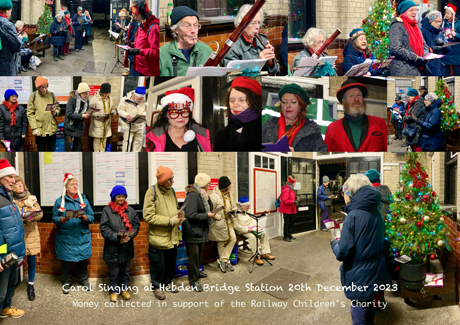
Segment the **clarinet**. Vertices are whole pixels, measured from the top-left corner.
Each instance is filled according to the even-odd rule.
[[[264,44],[262,38],[261,39],[260,34],[257,33],[255,36],[263,46],[266,49],[269,42],[267,39],[267,42],[266,44]],[[275,63],[278,63],[278,59],[277,61],[276,57],[273,59]]]
[[[326,41],[311,57],[315,59],[318,59],[319,57],[330,44],[342,33],[340,29],[337,29]]]

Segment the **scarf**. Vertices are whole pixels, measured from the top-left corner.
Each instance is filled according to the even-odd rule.
[[[212,211],[211,210],[208,201],[205,196],[202,190],[197,184],[193,184],[191,187],[195,189],[198,193],[200,197],[202,203],[205,209],[205,213],[207,214]]]
[[[294,124],[293,124],[288,132],[286,132],[286,124],[285,119],[283,115],[281,115],[278,121],[278,141],[282,136],[287,135],[287,136],[289,140],[289,146],[293,147],[292,146],[294,139],[297,134],[304,125],[305,123],[305,119],[304,117],[299,115],[299,117]]]
[[[76,92],[75,91],[76,99],[76,105],[75,112],[79,114],[83,114],[87,111],[88,107],[88,100],[83,100],[80,95]],[[80,107],[82,106],[81,104],[83,101],[83,109]]]
[[[409,40],[410,46],[416,55],[420,57],[423,57],[423,40],[421,32],[417,24],[417,20],[413,20],[409,19],[405,13],[400,16],[409,35]]]
[[[16,118],[16,113],[15,111],[18,106],[18,102],[12,104],[5,100],[3,103],[4,106],[9,109],[9,110],[11,114],[11,120],[10,124],[11,126],[16,125],[16,121],[17,117]]]
[[[106,148],[106,144],[107,136],[106,138],[107,130],[107,120],[110,119],[110,115],[108,115],[108,116],[104,118],[103,132],[103,136],[101,139],[101,148],[103,148],[104,152]],[[109,114],[110,112],[111,103],[110,102],[110,96],[108,96],[108,106],[106,106],[106,103],[103,97],[101,95],[101,99],[103,104],[103,110],[104,114]]]
[[[229,219],[227,215],[227,205],[225,196],[221,190],[220,192],[223,200],[224,206],[224,215],[226,223],[227,229],[228,239],[224,242],[226,246],[229,242],[230,242],[231,238],[229,220],[227,219]],[[230,209],[233,207],[230,193],[228,193],[228,196],[230,204]],[[233,218],[231,218],[231,226],[233,229],[234,225]]]
[[[66,16],[65,15],[65,19],[68,27],[69,25],[70,27],[69,29],[71,34],[74,34],[72,33],[72,29],[71,18]]]
[[[22,200],[26,198],[27,196],[28,198],[28,192],[29,191],[25,190],[21,193],[19,193],[13,192],[14,199],[15,198],[19,200]]]
[[[244,111],[236,115],[232,114],[232,118],[236,119],[243,123],[248,123],[253,121],[259,117],[259,115],[251,108],[249,108]]]
[[[5,17],[3,18],[9,19],[9,18],[5,16],[6,15],[0,13],[0,16]]]
[[[113,201],[110,201],[108,205],[115,213],[119,214],[123,221],[128,231],[132,231],[132,227],[133,228],[129,221],[129,219],[125,212],[128,208],[128,203],[125,201],[123,205],[119,205],[117,204]]]

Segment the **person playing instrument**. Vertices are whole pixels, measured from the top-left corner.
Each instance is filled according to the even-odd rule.
[[[368,91],[365,85],[355,80],[350,78],[343,83],[341,87],[337,92],[337,98],[343,106],[345,117],[330,124],[327,129],[325,139],[328,152],[366,152],[387,151],[387,128],[385,120],[378,117],[366,115],[366,103],[364,99],[367,95]]]
[[[174,8],[171,14],[171,31],[175,40],[164,44],[160,49],[160,76],[185,76],[189,67],[200,67],[204,65],[213,51],[209,46],[197,40],[199,30],[201,26],[199,23],[199,17],[197,12],[185,6],[180,6]]]
[[[326,34],[322,29],[312,27],[307,30],[302,40],[304,47],[302,51],[298,53],[294,59],[292,64],[292,68],[298,67],[302,59],[306,57],[311,57],[316,51],[320,49],[327,39]],[[317,53],[318,57],[325,57],[329,55],[324,51],[321,53]],[[337,76],[335,71],[330,74],[330,76]],[[335,69],[335,63],[331,66]]]
[[[26,72],[30,66],[29,62],[31,57],[32,57],[33,53],[27,46],[28,38],[28,36],[24,29],[25,25],[23,21],[19,20],[17,20],[15,24],[16,29],[19,35],[23,37],[20,52],[17,56],[18,73],[19,72]]]
[[[456,16],[457,7],[452,4],[448,4],[444,7],[445,11],[444,22],[443,20],[442,28],[446,30],[446,34],[451,36],[448,37],[449,42],[460,42],[460,20]],[[452,50],[446,54],[446,56],[441,59],[442,63],[445,65],[444,72],[444,76],[450,76],[450,66],[452,66],[453,72],[453,76],[460,76],[460,44],[449,46]]]
[[[222,61],[222,66],[226,67],[231,60],[242,60],[265,59],[268,61],[262,69],[263,71],[267,71],[273,75],[279,72],[279,65],[275,60],[275,50],[268,40],[267,36],[259,33],[260,27],[264,20],[264,13],[261,9],[248,26],[244,30],[240,37],[233,45]],[[251,10],[252,5],[246,4],[240,8],[234,22],[235,27],[238,27],[247,13]],[[261,44],[260,38],[263,42]]]

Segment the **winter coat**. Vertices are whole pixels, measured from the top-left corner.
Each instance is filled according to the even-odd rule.
[[[0,15],[0,41],[2,48],[0,51],[0,76],[17,76],[18,74],[17,66],[14,63],[20,51],[22,43],[17,35],[18,33],[12,22],[4,17]]]
[[[398,110],[400,113],[401,117],[404,117],[405,113],[406,106],[405,106],[403,102],[402,102],[399,104],[398,104],[395,102],[392,106],[392,107],[394,110]],[[392,119],[395,119],[395,116],[391,112]]]
[[[414,102],[409,104],[410,106],[407,111],[406,115],[404,118],[405,124],[403,131],[404,134],[404,129],[410,130],[412,129],[416,129],[414,136],[410,137],[406,136],[406,142],[409,144],[417,144],[421,133],[421,127],[417,124],[415,120],[410,117],[410,115],[413,115],[421,121],[425,120],[426,110],[423,98],[419,98]]]
[[[234,228],[236,233],[239,234],[247,234],[249,229],[247,228],[254,226],[254,227],[257,225],[255,220],[245,213],[238,213],[236,218],[234,220]]]
[[[92,25],[90,21],[91,21],[91,17],[87,17],[86,14],[83,18],[84,22],[84,26],[85,36],[90,36],[91,34],[91,29]]]
[[[361,137],[361,142],[359,148],[355,149],[350,140],[352,137],[351,131],[346,117],[332,123],[328,126],[324,142],[326,143],[328,152],[353,152],[357,151],[362,152],[375,152],[380,151],[387,152],[387,128],[385,120],[381,118],[368,115],[363,115],[363,121]]]
[[[278,209],[280,213],[287,214],[293,214],[297,213],[297,210],[295,193],[292,187],[288,185],[284,185],[281,190],[281,194],[280,197],[281,203]]]
[[[53,116],[50,111],[45,111],[47,104],[52,104],[57,102],[56,98],[52,92],[48,91],[43,95],[37,90],[30,95],[29,100],[27,106],[27,115],[31,130],[40,129],[41,136],[50,135],[54,135],[58,129],[57,124],[56,118],[60,113],[60,108],[58,105]]]
[[[365,62],[364,53],[356,49],[349,43],[347,43],[343,52],[343,56],[344,58],[342,67],[343,69],[343,73],[345,74],[355,65],[360,64]],[[368,72],[370,72],[372,76],[377,76],[382,73],[382,69],[374,69],[372,64],[369,68]],[[367,59],[376,60],[374,53]]]
[[[52,219],[57,226],[57,230],[55,240],[55,246],[56,258],[63,261],[72,262],[76,262],[88,259],[92,256],[91,231],[90,233],[89,224],[94,222],[94,213],[85,195],[82,194],[84,204],[86,204],[85,210],[85,214],[88,218],[87,223],[78,218],[72,218],[63,224],[61,223],[60,219],[65,216],[65,212],[58,211],[61,205],[61,196],[55,202]],[[72,210],[76,211],[81,209],[80,201],[78,196],[74,199],[71,198],[66,194],[64,198],[65,202],[64,207],[67,210]]]
[[[245,37],[241,35],[238,40],[234,43],[223,59],[221,63],[223,67],[226,67],[230,61],[237,60],[250,60],[259,59],[259,54],[265,49],[258,39],[254,38],[255,42],[255,46],[248,42]],[[266,63],[262,69],[262,71],[268,71],[272,75],[276,74],[279,70],[279,63],[274,63],[271,67]],[[265,45],[269,39],[265,35],[259,34]]]
[[[426,107],[426,115],[424,119],[417,122],[421,127],[421,136],[419,142],[419,146],[421,146],[423,150],[432,151],[439,151],[443,149],[443,139],[441,129],[441,113],[440,108],[442,104],[442,100],[438,98],[437,100],[430,105]]]
[[[451,51],[446,54],[446,56],[441,59],[444,64],[447,65],[460,65],[460,44],[455,45],[451,46],[450,45]],[[448,41],[450,42],[460,42],[460,20],[456,19],[454,26],[454,29],[456,33],[456,36],[452,39]],[[447,21],[448,20],[444,20],[444,29],[452,29],[452,23]]]
[[[145,195],[143,210],[143,219],[149,225],[148,232],[149,245],[154,248],[164,250],[173,248],[178,245],[181,236],[178,225],[174,226],[169,225],[170,219],[178,214],[179,210],[178,202],[175,193],[173,189],[167,190],[157,184],[153,185],[156,189],[156,197],[152,186],[147,191]]]
[[[0,254],[0,259],[2,259],[8,254],[13,252],[20,258],[25,258],[26,252],[24,237],[25,233],[23,224],[19,209],[13,201],[11,196],[3,185],[0,185],[0,246],[7,245],[7,254]]]
[[[77,96],[79,96],[75,91],[70,92],[65,113],[64,128],[64,134],[74,137],[80,137],[84,133],[85,125],[85,119],[81,116],[87,111],[83,108],[85,101],[87,104],[87,109],[89,109],[89,101],[88,97],[86,100],[81,99],[81,107],[76,107],[77,101]]]
[[[196,189],[193,185],[189,185],[185,188],[186,194],[186,199],[188,202],[184,210],[186,219],[182,224],[182,233],[184,242],[192,244],[200,244],[208,241],[209,227],[209,218],[205,209],[205,205],[203,201],[206,197],[199,195],[200,188]],[[212,200],[208,197],[207,202],[211,212],[213,208]]]
[[[134,43],[134,48],[140,49],[140,54],[134,57],[134,69],[141,74],[147,76],[159,76],[159,63],[160,59],[159,52],[159,20],[154,15],[150,15],[143,27],[140,27],[137,32]]]
[[[65,16],[63,19],[63,23],[64,21],[66,25],[65,37],[64,42],[67,43],[71,43],[72,41],[72,22],[70,17]]]
[[[153,147],[153,152],[164,152],[166,145],[166,133],[163,127],[157,127],[147,133],[146,138],[146,151],[151,152]],[[198,152],[212,152],[212,149],[210,137],[209,130],[197,124],[192,124],[191,130],[195,132],[195,135],[199,145],[197,149]],[[165,128],[168,129],[169,125]]]
[[[305,48],[295,56],[292,63],[292,68],[298,67],[300,64],[301,60],[305,57],[311,57],[312,55],[311,51],[307,48]],[[320,57],[324,57],[328,56],[327,52],[323,52],[320,56]],[[336,71],[333,76],[337,76],[337,75]]]
[[[112,135],[111,126],[111,115],[116,115],[117,113],[116,108],[114,107],[112,99],[110,95],[107,99],[103,100],[103,99],[98,91],[91,99],[89,103],[89,107],[100,109],[100,111],[96,111],[91,114],[91,121],[89,131],[89,136],[95,138],[104,138],[104,125],[105,127],[105,137],[107,138]],[[104,101],[105,103],[105,110],[104,107]],[[110,101],[110,107],[108,106]]]
[[[103,259],[107,264],[112,263],[120,264],[131,260],[134,256],[134,239],[137,235],[140,227],[140,221],[137,213],[133,208],[129,206],[125,213],[128,217],[128,219],[133,228],[132,229],[135,233],[131,236],[129,242],[122,244],[120,242],[120,237],[118,235],[118,230],[126,231],[128,230],[120,215],[112,210],[108,205],[103,209],[100,224],[100,229],[102,237],[104,237]]]
[[[384,185],[382,185],[379,183],[375,183],[371,185],[375,188],[375,189],[379,191],[381,195],[381,203],[379,207],[380,212],[383,218],[384,217],[390,212],[389,207],[389,206],[392,201],[392,195],[391,191],[388,186]]]
[[[325,207],[330,207],[331,205],[331,199],[329,199],[329,196],[331,196],[331,192],[330,189],[323,184],[322,184],[318,187],[317,198],[317,199],[320,209],[324,211]]]
[[[178,49],[177,44],[177,39],[167,43],[160,47],[160,76],[174,76],[174,68],[172,62],[174,56],[177,61],[177,76],[185,76],[189,67],[202,67],[206,62],[210,56],[213,52],[210,46],[201,42],[197,42],[193,47],[190,54],[190,62],[187,61],[183,53]]]
[[[389,33],[389,46],[390,56],[395,56],[389,66],[389,76],[421,76],[421,71],[416,64],[417,56],[412,49],[409,42],[409,34],[407,31],[401,18],[397,17],[392,20]],[[428,47],[425,41],[423,41],[423,55],[428,54]]]
[[[125,118],[129,115],[134,118],[137,115],[146,115],[146,102],[145,98],[141,103],[137,104],[134,99],[135,89],[134,91],[129,92],[126,96],[122,98],[117,109],[119,116]],[[142,130],[145,124],[145,119],[139,119],[138,121],[131,124],[131,131],[136,132]],[[120,118],[119,123],[120,127],[125,130],[129,130],[130,128],[129,124],[124,121]]]
[[[307,151],[312,152],[327,152],[327,147],[324,142],[322,136],[319,126],[312,120],[305,118],[305,122],[303,127],[299,131],[296,135],[293,141],[292,146],[296,152],[303,152]],[[262,143],[276,143],[278,140],[278,130],[279,126],[278,123],[279,117],[270,117],[262,126]]]
[[[130,46],[130,47],[134,46],[135,37],[140,26],[140,22],[139,24],[138,21],[134,21],[134,20],[129,24],[127,32],[126,44]],[[134,60],[134,56],[129,54],[128,53],[128,57],[129,61],[133,62]],[[161,56],[161,49],[160,51],[160,58]],[[160,63],[161,65],[161,61],[160,59]]]
[[[262,130],[261,118],[259,117],[252,121],[247,123],[243,123],[237,119],[231,118],[228,119],[228,125],[218,132],[215,138],[213,150],[216,151],[236,151],[257,152],[262,150],[261,141],[261,128]],[[240,134],[237,130],[241,128],[244,128]]]
[[[228,213],[234,210],[237,210],[237,200],[234,199],[230,193],[226,194],[224,200],[222,193],[216,185],[211,195],[209,196],[212,202],[212,206],[216,208],[223,205],[226,209],[220,211],[212,218],[213,221],[209,228],[209,240],[214,241],[225,242],[230,240],[233,238],[234,232],[232,230],[234,223],[232,216],[224,213],[224,210]]]
[[[337,259],[343,262],[340,267],[342,286],[350,287],[350,290],[345,290],[345,294],[348,299],[361,301],[370,300],[375,296],[377,292],[374,286],[387,285],[391,284],[391,277],[387,269],[384,257],[382,253],[384,241],[384,222],[380,212],[379,207],[381,200],[381,196],[379,192],[370,186],[364,186],[357,191],[346,208],[348,214],[344,222],[340,240],[332,245],[332,249]],[[362,291],[356,289],[352,291],[352,286],[361,287]]]
[[[73,17],[72,22],[74,33],[83,33],[84,29],[83,23],[84,25],[83,17],[83,13],[80,17],[77,12]]]
[[[422,35],[428,47],[433,49],[439,46],[434,42],[438,39],[442,40],[446,44],[447,40],[444,35],[442,28],[436,28],[430,24],[428,18],[424,17],[421,22],[422,26],[421,31]],[[427,65],[431,71],[431,76],[444,76],[444,66],[441,59],[434,59],[429,61]],[[438,51],[433,51],[434,53],[439,54],[446,54],[451,51],[451,47],[445,47]]]
[[[62,46],[65,40],[66,32],[65,30],[66,24],[63,19],[59,23],[55,17],[54,20],[51,25],[50,27],[51,39],[50,41],[52,45],[58,47]]]
[[[10,140],[14,146],[18,146],[24,142],[23,135],[27,135],[28,131],[28,124],[27,113],[26,109],[22,105],[18,105],[15,110],[16,118],[16,125],[11,126],[11,114],[9,109],[2,104],[0,106],[0,139]]]
[[[43,212],[41,212],[24,222],[24,228],[25,234],[24,238],[26,250],[26,255],[37,255],[41,252],[40,236],[38,227],[37,222],[41,220],[43,216]],[[25,203],[31,194],[27,190],[27,195],[21,199],[14,197],[14,201],[16,205],[17,205],[22,216],[24,212],[31,211],[37,211],[42,210],[38,202],[34,204],[33,208],[29,208]]]

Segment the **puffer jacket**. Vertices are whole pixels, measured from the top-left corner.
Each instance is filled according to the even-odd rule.
[[[372,185],[375,189],[379,191],[381,195],[381,203],[379,208],[382,216],[384,218],[389,212],[389,206],[392,201],[392,195],[391,191],[387,185],[382,185],[379,183],[373,183]]]
[[[89,108],[89,101],[88,97],[86,100],[81,99],[81,107],[76,107],[77,103],[77,96],[80,97],[80,95],[75,91],[70,92],[65,113],[64,130],[64,134],[75,137],[79,137],[84,134],[85,124],[85,120],[82,116]],[[86,101],[86,110],[83,108]]]
[[[26,252],[24,237],[25,233],[23,224],[19,209],[13,201],[11,196],[3,185],[0,185],[0,246],[7,245],[7,254],[0,254],[0,259],[3,259],[6,255],[14,252],[19,258],[25,258]]]
[[[56,117],[60,114],[60,106],[57,107],[54,116],[48,111],[45,110],[47,105],[57,102],[56,98],[52,92],[48,91],[43,95],[40,91],[36,90],[30,95],[29,100],[27,106],[27,115],[31,130],[39,129],[41,136],[54,135],[58,129]]]
[[[281,203],[278,209],[280,213],[287,214],[293,214],[297,213],[297,207],[295,202],[296,200],[295,193],[292,187],[288,185],[284,185],[281,190],[281,194],[280,197]]]
[[[346,207],[347,213],[343,226],[340,240],[332,245],[332,249],[337,259],[343,262],[340,266],[341,278],[341,285],[351,289],[345,290],[345,294],[348,299],[360,301],[370,300],[376,295],[375,286],[386,285],[391,285],[391,277],[387,269],[385,259],[382,253],[384,242],[384,222],[380,212],[379,207],[381,200],[381,194],[375,189],[368,185],[359,189]],[[361,289],[352,290],[352,285]]]
[[[188,185],[185,189],[188,202],[184,210],[186,219],[182,224],[182,233],[184,242],[192,244],[200,244],[208,241],[209,229],[209,218],[206,211],[204,202],[206,199],[204,195],[199,193],[201,189],[192,185]],[[208,196],[207,205],[209,205],[209,213],[214,208],[211,200]]]
[[[119,116],[125,118],[129,115],[133,117],[133,118],[137,115],[146,115],[146,102],[145,98],[141,103],[137,104],[134,99],[135,89],[123,97],[117,109]],[[131,131],[136,132],[142,130],[145,124],[145,120],[140,119],[136,122],[131,124]],[[129,124],[120,119],[119,122],[120,127],[125,130],[129,130]]]
[[[99,138],[108,137],[112,136],[111,125],[111,115],[116,115],[117,111],[113,104],[111,96],[104,100],[101,96],[99,91],[91,98],[89,103],[89,107],[93,107],[101,110],[97,111],[91,114],[91,121],[89,131],[89,136],[95,138]],[[104,126],[105,128],[105,136],[104,133]]]
[[[18,33],[12,22],[8,19],[0,15],[0,40],[2,47],[0,51],[0,76],[18,76],[18,71],[17,67],[14,63],[20,51],[22,43],[17,35]]]
[[[364,52],[356,50],[350,43],[347,43],[343,52],[343,58],[344,56],[343,65],[343,70],[344,74],[350,70],[353,66],[359,64],[364,63],[366,59],[376,60],[375,56],[372,53],[371,56],[367,58],[364,57]],[[372,63],[369,68],[368,72],[370,72],[372,76],[377,76],[382,73],[382,69],[374,69]]]
[[[261,130],[262,126],[260,117],[259,117],[252,121],[247,123],[243,123],[237,119],[231,118],[228,119],[228,125],[218,132],[215,138],[213,150],[216,151],[237,151],[256,152],[262,150],[261,141]],[[244,128],[240,134],[237,130],[241,128]]]
[[[421,128],[414,119],[409,116],[412,115],[421,121],[425,120],[426,110],[423,98],[417,96],[415,100],[408,105],[410,105],[404,118],[405,124],[403,131],[403,135],[405,133],[404,130],[409,130],[416,129],[415,134],[411,137],[406,136],[406,140],[408,144],[416,144],[419,142],[419,138],[421,133]]]
[[[223,206],[226,208],[216,214],[213,218],[209,231],[209,240],[214,241],[228,241],[232,239],[235,235],[233,228],[234,224],[233,217],[224,212],[229,212],[237,209],[236,201],[229,192],[224,198],[217,185],[210,196],[212,203],[213,207]]]
[[[26,255],[37,255],[41,252],[40,236],[37,222],[42,219],[43,215],[43,211],[30,219],[24,222],[24,226],[25,234],[24,238],[26,249]],[[41,210],[41,208],[37,201],[33,207],[34,208],[29,208],[25,203],[31,194],[27,191],[27,195],[20,199],[15,196],[14,199],[15,204],[19,207],[22,216],[24,212],[31,211],[37,211]]]
[[[444,64],[447,65],[460,65],[460,44],[456,44],[456,45],[451,46],[451,51],[446,54],[446,56],[441,59]],[[460,19],[456,18],[454,26],[454,29],[456,33],[456,36],[452,39],[449,40],[449,42],[460,42]],[[444,29],[452,29],[452,22],[450,22],[446,20],[444,20]]]
[[[63,19],[59,23],[55,17],[54,20],[50,27],[51,38],[50,43],[54,46],[58,47],[62,46],[65,40],[66,34],[65,27],[66,29],[66,24]]]
[[[28,131],[28,124],[27,113],[26,109],[22,105],[18,105],[15,110],[16,118],[16,124],[11,126],[11,114],[9,109],[2,104],[0,106],[0,139],[10,140],[15,146],[19,146],[20,144],[24,142],[23,135],[27,135]]]
[[[438,98],[437,100],[430,105],[426,107],[426,115],[423,121],[421,119],[417,122],[421,127],[421,135],[419,143],[423,150],[432,151],[439,151],[443,149],[443,141],[441,129],[441,113],[440,108],[442,104],[442,100]]]
[[[442,28],[436,28],[431,25],[427,17],[424,17],[421,22],[422,27],[421,29],[422,35],[427,44],[428,47],[432,48],[434,53],[439,54],[446,54],[451,51],[451,47],[445,47],[439,49],[441,50],[434,51],[435,48],[438,49],[439,45],[436,44],[437,39],[445,43],[448,41],[444,36]],[[431,72],[431,76],[444,76],[444,64],[442,63],[442,59],[429,60],[427,65]]]
[[[172,226],[168,223],[172,217],[176,216],[179,211],[178,202],[175,193],[173,189],[167,190],[157,184],[154,185],[156,192],[156,199],[153,187],[150,187],[147,191],[145,195],[143,210],[143,219],[149,225],[148,232],[149,245],[154,248],[163,250],[170,249],[179,244],[181,237],[179,230],[179,226]]]

